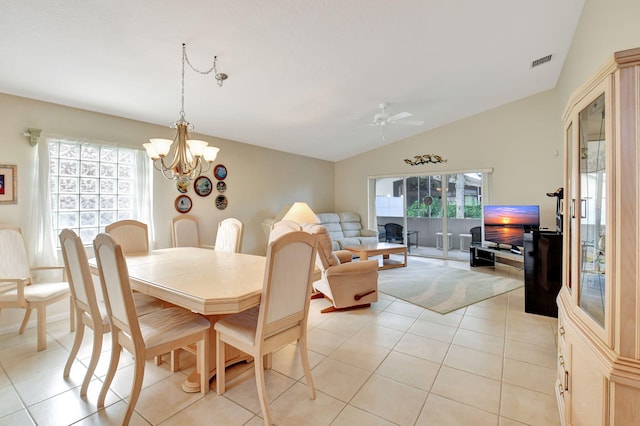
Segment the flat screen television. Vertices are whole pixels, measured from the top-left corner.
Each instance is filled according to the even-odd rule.
[[[524,233],[532,230],[539,229],[540,222],[538,205],[485,205],[483,218],[484,230],[484,240],[496,244],[496,248],[506,245],[517,251],[517,248],[523,246],[523,239]]]

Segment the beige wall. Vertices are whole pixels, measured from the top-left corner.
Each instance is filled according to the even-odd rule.
[[[260,224],[264,219],[275,216],[284,205],[305,200],[316,211],[332,211],[334,204],[334,163],[298,156],[241,143],[201,135],[197,137],[222,148],[215,162],[224,164],[228,170],[226,195],[230,201],[226,210],[218,210],[214,205],[215,194],[203,198],[190,191],[194,206],[191,213],[198,216],[203,243],[213,243],[218,222],[225,217],[238,217],[245,225],[243,252],[264,255],[267,240]],[[0,164],[17,164],[18,186],[18,204],[0,204],[0,222],[18,225],[27,230],[30,211],[29,199],[35,189],[31,174],[35,166],[36,150],[29,143],[29,138],[22,135],[28,127],[43,129],[42,141],[48,136],[59,136],[99,142],[113,143],[138,148],[151,137],[174,138],[174,131],[168,127],[158,126],[27,99],[0,94]],[[174,181],[166,181],[157,171],[154,175],[154,248],[170,247],[170,219],[177,214],[173,202],[178,194]],[[0,333],[16,332],[24,310],[2,310],[0,317]],[[62,301],[48,309],[49,319],[68,315],[68,305]],[[205,173],[214,181],[212,170]],[[30,324],[35,326],[35,314]]]
[[[562,153],[559,120],[556,109],[555,91],[551,90],[453,123],[337,163],[336,168],[336,208],[343,210],[356,210],[366,217],[367,199],[367,179],[371,176],[396,175],[492,169],[492,197],[485,203],[506,204],[537,204],[541,206],[541,225],[555,229],[555,201],[545,195],[562,185]],[[412,158],[417,154],[437,154],[446,159],[446,163],[411,166],[404,162],[404,158]]]
[[[605,63],[612,55],[616,51],[640,47],[640,32],[639,27],[640,1],[634,0],[586,0],[573,42],[557,85],[558,99],[558,109],[562,113],[571,94]]]
[[[569,96],[616,51],[640,46],[638,19],[640,15],[640,2],[636,0],[586,0],[573,41],[556,88],[545,93],[521,100],[360,155],[336,163],[336,210],[356,210],[367,218],[367,178],[371,176],[413,174],[425,172],[463,171],[484,168],[494,168],[491,203],[528,203],[541,205],[542,225],[554,229],[555,202],[544,194],[562,185],[563,174],[561,117]],[[444,164],[409,166],[402,159],[428,153],[440,154],[449,161]]]

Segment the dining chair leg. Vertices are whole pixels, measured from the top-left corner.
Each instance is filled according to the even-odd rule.
[[[304,372],[309,388],[310,393],[310,397],[313,401],[315,398],[315,388],[311,372],[308,354],[307,345],[307,338],[303,337],[299,339],[298,343],[302,365],[304,370]]]
[[[139,353],[135,355],[134,364],[134,374],[132,386],[128,404],[126,412],[123,421],[122,425],[128,425],[133,414],[134,409],[136,405],[140,394],[144,376],[145,362],[144,356]]]
[[[85,328],[83,323],[78,328],[75,335],[73,344],[68,358],[63,371],[63,377],[65,378],[69,376],[71,367],[78,353],[84,334]]]
[[[98,408],[103,408],[104,406],[105,398],[115,374],[119,361],[121,349],[122,349],[117,340],[116,336],[118,331],[116,330],[112,330],[112,342],[111,355],[108,370],[104,380],[102,388],[98,398],[97,405]]]
[[[219,338],[220,334],[219,331],[216,335],[216,390],[217,394],[222,395],[225,391],[225,343]]]
[[[46,304],[39,303],[36,308],[37,314],[37,350],[42,351],[46,349]]]
[[[23,334],[29,321],[31,313],[31,308],[27,308],[25,311],[25,315],[22,322],[19,330],[19,334]]]
[[[73,297],[69,297],[70,307],[70,332],[74,332],[76,328],[76,318],[78,314],[76,313],[74,300]]]
[[[89,363],[87,367],[87,371],[84,378],[81,388],[80,396],[83,397],[87,395],[88,387],[99,360],[101,352],[103,337],[102,333],[96,332],[94,329],[93,336],[93,345],[91,357]]]
[[[265,426],[271,426],[271,419],[266,391],[265,379],[264,372],[264,357],[260,356],[256,356],[254,359],[254,363],[256,382],[257,384],[258,396],[262,410],[264,419]]]

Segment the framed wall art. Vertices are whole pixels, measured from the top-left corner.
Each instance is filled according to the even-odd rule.
[[[180,213],[187,213],[191,210],[192,206],[192,201],[190,197],[186,195],[181,195],[176,198],[175,202],[175,206],[176,210]]]
[[[0,204],[13,204],[17,203],[17,165],[0,165]]]
[[[218,195],[216,198],[215,203],[216,207],[220,210],[225,210],[228,204],[228,200],[226,196],[222,195]]]
[[[211,193],[213,188],[211,180],[205,176],[199,176],[194,182],[194,189],[196,193],[200,196],[207,196]]]
[[[224,180],[227,176],[228,172],[226,167],[221,164],[219,164],[215,166],[214,171],[214,175],[217,180]]]

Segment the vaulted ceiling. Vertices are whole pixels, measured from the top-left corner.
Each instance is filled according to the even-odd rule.
[[[4,0],[0,20],[0,92],[167,126],[180,116],[182,43],[186,43],[189,62],[200,71],[210,69],[214,56],[218,56],[218,71],[230,75],[221,88],[212,75],[197,74],[186,65],[184,98],[186,118],[195,126],[195,132],[331,161],[337,161],[555,87],[585,0],[347,0],[182,0],[56,0]],[[387,114],[411,112],[404,120],[424,122],[420,125],[392,124],[384,126],[370,125],[382,102],[388,102]],[[531,62],[550,55],[552,60],[534,68]]]

